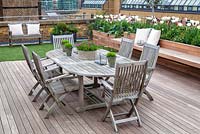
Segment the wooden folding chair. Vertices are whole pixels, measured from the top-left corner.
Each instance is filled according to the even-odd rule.
[[[120,48],[118,53],[119,55],[124,57],[129,58],[131,59],[133,50],[134,42],[135,41],[127,38],[125,38],[123,37],[121,40]],[[107,82],[110,78],[111,77],[106,77],[105,79]]]
[[[47,108],[47,113],[45,117],[46,118],[50,117],[49,116],[52,112],[56,105],[61,106],[65,106],[65,103],[63,103],[63,100],[67,94],[68,93],[72,91],[80,89],[79,88],[78,81],[73,79],[74,77],[68,74],[65,74],[58,76],[50,78],[46,77],[45,72],[45,71],[42,66],[40,59],[40,57],[34,52],[32,52],[33,59],[39,76],[39,78],[41,82],[42,87],[46,90],[47,90],[49,94],[48,95],[45,99],[43,103],[41,105],[39,109],[41,110],[45,108],[46,110]],[[50,99],[51,97],[53,100],[53,104],[49,105],[47,104]]]
[[[143,92],[142,90],[144,85],[144,81],[146,76],[147,62],[145,61],[135,61],[137,62],[118,64],[116,66],[116,71],[115,75],[114,84],[113,86],[111,85],[106,81],[102,79],[101,82],[104,87],[105,87],[105,91],[104,95],[105,101],[107,108],[105,113],[101,121],[105,121],[109,114],[112,121],[112,123],[116,132],[118,131],[117,126],[117,124],[137,120],[139,127],[141,124],[141,122],[135,103],[139,98],[142,94]],[[121,102],[126,100],[129,100],[132,107],[131,108],[128,112],[116,114],[113,114],[113,112],[111,108],[113,103]],[[120,116],[125,114],[127,118],[115,120],[115,116]],[[132,114],[135,113],[135,116]]]
[[[69,35],[53,35],[53,43],[54,49],[62,49],[62,40],[68,40],[74,47],[74,41],[73,34]]]
[[[153,101],[153,97],[151,95],[146,89],[146,87],[147,87],[152,76],[153,72],[155,69],[156,63],[158,58],[159,52],[159,48],[161,47],[149,44],[145,44],[143,48],[142,54],[141,55],[140,60],[147,60],[148,62],[147,73],[144,85],[144,91],[143,89],[145,96],[146,94],[150,101]]]
[[[121,41],[120,48],[118,54],[121,56],[123,56],[127,58],[131,58],[133,49],[134,42],[135,41],[127,38],[122,38]]]
[[[26,61],[29,68],[37,82],[36,83],[32,88],[29,93],[28,95],[30,96],[31,95],[35,92],[35,89],[39,86],[37,85],[41,85],[41,83],[39,79],[39,77],[35,68],[33,61],[31,59],[31,57],[30,57],[28,48],[26,46],[22,45],[22,50]],[[43,62],[45,62],[45,64],[43,64],[43,68],[45,68],[46,72],[46,76],[47,74],[49,78],[55,75],[58,75],[62,73],[59,71],[59,67],[57,65],[56,66],[54,62],[49,59],[39,59]],[[44,89],[42,87],[35,95],[32,101],[35,102],[41,93]]]

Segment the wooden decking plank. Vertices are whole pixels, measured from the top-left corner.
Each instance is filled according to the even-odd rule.
[[[176,95],[180,95],[180,96],[184,95],[188,97],[186,98],[190,98],[190,100],[194,100],[194,102],[200,102],[200,100],[198,99],[200,96],[200,80],[199,80],[187,75],[179,73],[173,70],[168,70],[167,68],[165,72],[163,68],[159,68],[157,69],[156,69],[154,74],[151,80],[152,83],[156,83],[162,87],[166,87],[171,90],[172,93],[176,93]],[[192,89],[192,93],[191,91],[190,89]]]
[[[2,120],[1,120],[1,113],[0,113],[0,134],[4,134],[4,129],[3,129]],[[0,104],[0,107],[1,107],[1,104]],[[0,103],[2,103],[2,102],[0,102]],[[0,98],[1,99],[1,98]],[[1,101],[1,100],[0,101]],[[1,110],[1,109],[0,109]]]
[[[63,112],[64,114],[65,112],[65,115],[68,119],[69,120],[72,122],[75,128],[77,127],[80,133],[87,133],[85,134],[89,133],[93,133],[95,132],[91,130],[93,129],[90,129],[85,121],[81,119],[79,115],[72,109],[73,108],[68,105],[68,102],[63,110],[62,108]],[[66,111],[70,110],[70,113],[66,112]]]
[[[16,113],[12,111],[14,107],[13,103],[12,98],[6,89],[8,90],[9,88],[6,82],[9,80],[6,79],[5,72],[4,74],[5,68],[4,70],[2,63],[0,66],[0,72],[2,77],[0,77],[0,80],[2,84],[1,95],[3,96],[1,96],[4,107],[5,112],[10,126],[11,132],[14,133],[18,134],[19,132],[17,126],[15,122],[15,118],[18,122],[19,121],[19,125],[21,123],[18,119],[17,117],[18,117],[17,113]],[[10,86],[10,83],[9,84]]]
[[[174,133],[188,133],[182,129],[178,127],[173,123],[169,121],[169,120],[165,118],[161,115],[158,115],[160,114],[153,111],[154,110],[149,109],[142,105],[140,107],[144,110],[142,111],[146,111],[146,113],[150,114],[148,115],[155,119],[155,117],[157,121],[160,122],[161,125],[167,129],[173,132]]]
[[[28,98],[26,94],[25,96],[23,92],[24,91],[19,82],[20,78],[19,80],[16,76],[19,74],[17,74],[19,71],[18,67],[13,64],[9,64],[10,66],[10,69],[7,70],[9,71],[11,69],[12,72],[13,84],[14,82],[17,88],[17,90],[15,92],[17,96],[21,103],[26,115],[27,116],[32,128],[35,133],[42,133],[41,128],[40,130],[39,125],[35,119],[33,115],[33,113],[36,111],[32,109],[29,109],[30,106],[32,106],[31,102],[28,102],[30,101],[26,99]],[[9,61],[8,63],[10,63]]]
[[[161,134],[175,134],[173,132],[166,128],[162,125],[159,123],[162,121],[160,121],[156,119],[155,119],[149,115],[145,113],[147,112],[144,111],[139,109],[140,110],[138,110],[142,119],[142,122],[146,124],[158,133]]]
[[[187,112],[184,110],[178,110],[178,108],[172,104],[173,105],[168,104],[168,100],[164,101],[159,100],[161,101],[157,102],[157,104],[158,106],[163,108],[165,111],[166,112],[170,113],[170,114],[175,116],[176,118],[177,120],[177,118],[183,122],[181,123],[185,123],[189,126],[191,127],[189,128],[194,128],[193,130],[197,129],[195,130],[200,131],[198,127],[198,124],[195,124],[198,122],[196,122],[186,115],[185,114],[184,112]],[[161,97],[156,94],[153,93],[151,94],[155,96],[159,98],[157,99],[159,99],[163,98]]]
[[[157,114],[163,115],[161,116],[167,119],[171,122],[172,122],[176,125],[182,129],[183,129],[187,132],[189,133],[193,133],[196,131],[192,131],[195,129],[191,126],[188,126],[190,125],[186,123],[182,120],[178,118],[172,114],[169,113],[163,109],[163,105],[165,105],[164,103],[162,106],[155,103],[157,102],[153,102],[152,104],[147,104],[143,101],[140,101],[141,104],[147,107],[151,110],[154,110],[152,111],[159,113]],[[148,100],[144,100],[147,101],[148,103]],[[157,99],[156,97],[155,99]]]
[[[98,121],[104,113],[105,109],[100,109],[92,110],[81,113],[76,113],[73,108],[77,105],[77,94],[72,93],[69,98],[66,97],[67,106],[64,108],[57,108],[53,114],[49,119],[42,119],[47,111],[38,111],[39,105],[45,97],[45,92],[41,95],[36,103],[31,102],[32,97],[28,97],[27,94],[32,86],[34,85],[35,81],[25,62],[23,61],[19,61],[15,62],[0,62],[0,128],[0,133],[11,133],[15,131],[15,129],[20,133],[18,122],[21,122],[21,126],[25,128],[26,132],[34,131],[38,129],[38,133],[43,133],[48,132],[52,134],[57,133],[99,133],[97,134],[106,133],[114,133],[111,123],[109,119],[105,122]],[[200,109],[199,104],[200,100],[196,99],[200,96],[199,84],[198,81],[191,77],[185,77],[187,76],[171,71],[159,67],[155,72],[149,85],[148,89],[154,98],[154,102],[149,102],[144,96],[140,101],[138,108],[142,120],[143,128],[137,127],[137,123],[133,122],[125,124],[119,125],[119,130],[121,134],[131,133],[136,134],[144,133],[148,134],[153,133],[163,134],[170,133],[185,133],[196,134],[200,133],[199,122],[200,118],[199,113]],[[123,109],[128,110],[127,105],[114,106],[114,111],[122,111]],[[34,111],[37,116],[30,113],[28,113]],[[15,125],[15,128],[11,128],[11,125]],[[43,127],[39,126],[42,121]],[[34,123],[30,122],[32,118]],[[26,125],[30,127],[27,130]],[[15,114],[18,116],[16,120]],[[37,122],[35,118],[39,118]],[[72,116],[68,113],[74,114]],[[34,127],[38,127],[35,130]]]
[[[63,120],[59,117],[60,118],[56,118],[62,114],[57,111],[59,110],[55,110],[55,111],[54,115],[55,114],[52,118],[52,116],[50,116],[50,120],[53,125],[54,123],[55,128],[58,132],[59,133],[68,133],[68,130],[66,128],[67,124],[65,122],[67,121],[63,122]],[[77,133],[76,128],[74,128],[75,133]],[[40,99],[37,101],[39,102],[39,100],[40,100],[41,103],[42,101],[42,99]],[[44,114],[46,112],[44,109]],[[43,118],[44,118],[44,116],[40,117]],[[69,132],[72,133],[72,131]],[[38,111],[41,112],[43,111]],[[44,100],[44,97],[43,98]]]
[[[17,107],[16,108],[16,113],[17,111],[20,117],[20,121],[21,122],[17,123],[18,129],[20,132],[21,133],[34,133],[32,129],[28,120],[27,119],[26,114],[25,116],[24,111],[19,101],[20,101],[17,96],[18,93],[19,95],[18,90],[18,89],[16,85],[15,84],[15,80],[12,76],[11,74],[12,74],[8,69],[7,71],[3,73],[7,74],[7,78],[5,78],[11,82],[7,83],[7,85],[11,86],[8,89],[9,92],[12,97],[14,103],[12,104],[14,105],[13,108]],[[9,66],[10,65],[4,64],[7,69]]]
[[[29,76],[33,76],[32,75],[27,66],[25,63],[26,62],[19,62],[18,65],[19,63],[18,67],[21,68],[22,68],[24,75],[22,76],[21,76],[21,75],[22,72],[18,72],[20,73],[16,76],[20,76],[19,78],[20,80],[20,82],[23,88],[27,95],[28,93],[32,87],[36,82],[34,78]],[[39,115],[40,117],[48,128],[49,132],[53,134],[59,133],[60,131],[62,132],[57,125],[58,124],[55,120],[54,118],[49,120],[45,120],[44,117],[45,113],[39,110],[39,105],[36,101],[36,103],[33,103],[33,105],[37,111],[37,112],[41,114]],[[39,97],[40,102],[42,102],[42,99]],[[30,101],[32,100],[30,99],[29,99]],[[41,88],[40,86],[39,88]]]
[[[89,126],[85,120],[81,118],[81,116],[77,113],[76,112],[73,108],[74,107],[70,106],[71,101],[72,103],[74,102],[78,102],[78,99],[74,99],[71,94],[73,94],[71,93],[69,94],[68,94],[65,100],[67,102],[67,106],[66,106],[64,111],[69,118],[70,114],[69,116],[68,113],[71,114],[73,114],[73,118],[71,118],[72,120],[76,119],[78,124],[80,124],[85,131],[87,131],[87,133],[89,133],[94,134],[95,132],[96,131],[92,131],[94,130],[90,127]]]
[[[128,124],[126,125],[128,129],[130,129],[132,131],[136,131],[138,133],[150,134],[154,134],[158,132],[155,131],[147,125],[148,123],[147,124],[142,121],[142,127],[138,127],[138,125],[136,121],[133,122],[130,123],[132,124]],[[127,110],[125,111],[131,110],[127,108],[127,104],[126,106],[122,106],[124,107],[120,106],[116,109],[120,109],[122,111]],[[134,127],[131,125],[136,125]],[[141,117],[141,116],[139,113],[140,117]]]
[[[159,101],[162,102],[164,101],[167,102],[165,106],[169,108],[171,111],[175,112],[177,116],[180,115],[180,117],[187,119],[188,122],[191,122],[189,123],[197,127],[198,129],[197,125],[198,127],[200,124],[200,122],[198,122],[194,120],[190,117],[188,116],[192,116],[190,115],[194,113],[190,112],[187,112],[191,110],[189,109],[184,107],[187,105],[183,106],[178,106],[180,105],[175,102],[177,101],[170,98],[166,98],[167,94],[167,92],[164,96],[163,98],[163,95],[158,92],[159,91],[155,91],[151,94],[157,93],[155,94],[160,98],[158,99],[163,99]]]
[[[0,96],[0,116],[2,127],[2,131],[7,134],[11,134],[11,131],[8,120],[7,121],[7,117],[3,106],[3,104]],[[2,88],[1,85],[0,88]],[[2,92],[1,93],[2,95]]]

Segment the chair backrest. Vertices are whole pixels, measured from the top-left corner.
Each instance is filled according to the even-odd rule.
[[[28,48],[26,46],[22,45],[20,46],[22,46],[22,50],[26,61],[29,68],[32,73],[34,72],[34,66],[32,61],[31,60],[31,59]]]
[[[32,55],[36,69],[40,79],[41,83],[41,84],[45,84],[45,80],[47,79],[45,74],[44,71],[44,67],[43,69],[42,64],[40,60],[42,58],[38,57],[40,56],[38,55],[34,52],[32,52]]]
[[[62,40],[69,40],[69,41],[74,47],[74,41],[73,34],[69,35],[53,35],[53,43],[54,49],[61,49],[62,47]]]
[[[121,56],[123,56],[127,58],[131,58],[133,49],[134,41],[130,39],[126,38],[122,38],[121,41],[120,48],[118,54]]]
[[[148,67],[150,67],[154,69],[155,68],[159,53],[159,48],[161,47],[149,44],[145,44],[143,48],[142,55],[141,53],[140,60],[147,60],[148,62]]]
[[[114,98],[119,99],[125,97],[131,96],[135,96],[135,98],[137,98],[141,95],[144,83],[145,77],[146,77],[147,61],[134,61],[130,63],[116,64],[116,70],[115,74],[114,87],[113,86],[114,92]]]

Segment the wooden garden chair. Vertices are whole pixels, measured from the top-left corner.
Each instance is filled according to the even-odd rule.
[[[133,47],[134,43],[134,40],[133,40],[126,38],[122,38],[121,41],[120,48],[118,54],[121,56],[123,56],[127,58],[131,58],[132,56]]]
[[[118,131],[117,126],[117,124],[137,120],[139,126],[141,125],[141,121],[136,107],[135,105],[135,101],[137,101],[142,94],[143,92],[142,90],[144,85],[144,81],[146,76],[147,62],[145,61],[134,61],[131,63],[116,64],[116,69],[114,83],[113,87],[112,85],[111,85],[106,81],[102,79],[101,82],[104,87],[105,87],[105,91],[104,95],[105,101],[107,108],[105,113],[101,121],[105,121],[109,114],[112,121],[112,123],[116,132]],[[129,100],[132,107],[131,108],[128,112],[116,114],[113,114],[113,112],[111,108],[113,103],[124,101],[125,100]],[[115,120],[115,116],[119,116],[122,115],[126,115],[127,118]]]
[[[73,34],[69,35],[53,35],[53,43],[54,49],[62,49],[62,40],[67,40],[73,45],[74,45],[74,41]]]
[[[29,93],[28,95],[32,95],[35,91],[39,84],[40,86],[41,84],[41,83],[39,79],[39,77],[35,68],[33,61],[31,59],[28,48],[26,46],[22,45],[22,50],[26,61],[29,68],[37,82],[36,83],[32,88]],[[42,62],[45,62],[45,64],[43,64],[43,68],[44,67],[46,71],[46,75],[48,75],[48,77],[52,77],[53,75],[57,75],[62,74],[59,71],[59,67],[49,59],[41,59]],[[44,89],[45,88],[41,88],[36,94],[34,97],[32,101],[35,102],[41,93]],[[47,64],[48,63],[50,64]]]
[[[45,115],[45,119],[46,117],[47,119],[52,112],[56,105],[61,106],[65,106],[65,103],[63,103],[63,100],[67,94],[68,93],[72,91],[77,90],[79,89],[78,82],[72,79],[75,78],[68,75],[70,74],[65,74],[58,76],[50,78],[49,78],[45,75],[45,71],[41,64],[40,57],[34,52],[32,52],[33,59],[39,76],[39,78],[41,82],[42,87],[47,90],[49,94],[48,95],[45,99],[43,103],[41,105],[39,109],[41,110],[45,108],[46,110],[47,108],[47,114]],[[49,105],[47,103],[50,99],[51,97],[53,100],[53,104]]]
[[[141,55],[140,60],[147,60],[148,62],[147,73],[144,85],[144,90],[143,90],[145,95],[147,95],[147,96],[151,102],[152,100],[153,102],[153,98],[150,94],[146,89],[146,87],[147,87],[152,76],[153,72],[155,68],[159,53],[159,48],[161,47],[149,44],[145,44],[143,48],[142,54]]]
[[[134,40],[133,40],[126,38],[122,37],[124,38],[121,38],[121,42],[120,47],[118,54],[118,55],[128,58],[130,58],[131,60],[133,48],[134,44]],[[106,77],[105,79],[107,82],[110,78],[111,77]]]

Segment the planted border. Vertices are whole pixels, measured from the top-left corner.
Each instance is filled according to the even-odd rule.
[[[178,26],[174,24],[165,24],[167,23],[162,24],[158,24],[154,25],[149,23],[145,23],[139,22],[130,23],[126,21],[116,21],[110,22],[103,19],[96,19],[90,26],[95,30],[107,33],[108,34],[114,35],[114,37],[122,37],[124,33],[125,32],[132,33],[136,33],[137,28],[153,28],[159,30],[161,30],[161,39],[163,39],[178,42],[196,46],[200,47],[200,29],[199,29],[196,27]]]

